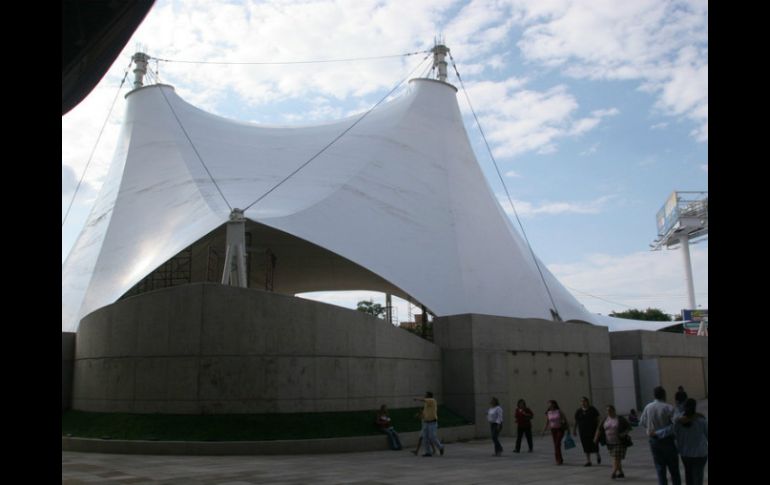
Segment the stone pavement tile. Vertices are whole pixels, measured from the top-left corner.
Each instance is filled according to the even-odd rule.
[[[505,451],[501,457],[494,457],[491,439],[447,444],[446,455],[427,458],[413,455],[409,450],[395,451],[389,450],[317,455],[203,456],[163,456],[117,455],[69,452],[62,452],[62,482],[71,484],[100,483],[124,483],[156,485],[195,485],[204,484],[227,485],[276,484],[286,485],[311,484],[387,485],[466,484],[544,485],[549,484],[586,485],[627,483],[656,485],[657,481],[650,451],[642,431],[638,427],[633,433],[635,445],[628,450],[627,459],[622,462],[626,477],[622,482],[610,479],[611,465],[606,448],[601,449],[603,464],[584,468],[585,455],[579,447],[564,452],[565,465],[555,466],[551,437],[535,436],[534,453],[512,453],[514,438],[506,435],[501,440]]]

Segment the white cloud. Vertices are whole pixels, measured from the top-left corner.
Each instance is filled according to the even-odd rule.
[[[521,175],[512,170],[508,171],[505,174],[506,177],[516,178],[521,177]]]
[[[653,130],[663,129],[667,127],[669,123],[665,122],[661,122],[656,124],[655,124],[650,127]]]
[[[594,111],[591,117],[575,119],[573,115],[578,108],[577,100],[568,92],[567,86],[560,85],[543,92],[520,88],[527,82],[520,78],[510,78],[499,82],[489,81],[470,83],[466,86],[472,101],[489,140],[494,146],[492,151],[496,157],[516,156],[529,151],[535,151],[542,154],[553,153],[556,149],[555,141],[564,137],[581,135],[595,128],[603,117],[611,116],[618,113],[616,109]],[[462,108],[469,112],[464,98],[460,98]]]
[[[700,165],[700,169],[707,173],[708,173],[708,164],[702,164],[704,165]]]
[[[616,108],[610,108],[608,109],[602,109],[591,112],[591,115],[594,117],[600,118],[612,116],[615,116],[621,112]]]
[[[687,295],[682,258],[679,250],[665,250],[652,252],[640,252],[619,256],[596,254],[576,263],[547,265],[549,269],[559,279],[588,310],[597,313],[608,314],[612,311],[624,311],[629,307],[641,309],[651,308],[659,308],[670,314],[678,314],[680,310],[687,307]],[[697,305],[708,308],[708,246],[691,246],[690,251]]]
[[[592,201],[584,202],[557,202],[549,201],[538,204],[534,204],[526,201],[518,201],[514,200],[514,205],[519,216],[526,217],[532,217],[543,214],[548,215],[554,215],[570,213],[581,214],[597,214],[603,211],[609,201],[617,197],[614,195],[609,195],[600,197]],[[504,210],[508,215],[513,215],[513,211],[506,197],[498,197],[499,202]]]
[[[62,169],[64,178],[65,167],[77,174],[77,180],[85,172],[84,181],[92,186],[99,187],[107,173],[120,129],[125,105],[118,91],[121,77],[107,76],[91,93],[87,98],[62,118]],[[100,139],[99,134],[108,116],[114,99],[115,103]],[[122,59],[115,62],[122,64]],[[85,170],[90,158],[91,162]],[[125,94],[124,88],[120,93]]]
[[[441,0],[424,0],[416,10],[412,2],[364,0],[349,2],[320,0],[311,2],[284,2],[250,3],[242,6],[229,2],[193,1],[182,4],[159,2],[136,33],[135,39],[150,39],[151,55],[174,60],[250,62],[296,61],[350,58],[396,54],[429,48],[431,40],[425,34],[437,31],[435,23],[452,4]],[[186,85],[192,91],[205,94],[209,102],[221,100],[227,91],[232,91],[253,105],[320,94],[336,99],[364,95],[392,85],[393,80],[411,70],[423,56],[412,56],[404,59],[380,60],[368,62],[282,65],[214,65],[162,63],[162,78]],[[206,101],[191,100],[205,106]]]
[[[72,195],[77,185],[78,179],[73,169],[70,167],[62,165],[62,198]]]
[[[585,150],[579,154],[582,156],[591,155],[597,152],[600,144],[601,143],[597,142],[592,145],[586,150]]]
[[[707,142],[708,102],[708,4],[701,1],[674,1],[640,0],[633,2],[616,2],[612,0],[596,0],[589,3],[571,0],[544,2],[537,0],[514,2],[514,9],[524,28],[522,37],[518,44],[527,60],[548,66],[559,67],[569,76],[599,80],[639,80],[641,89],[658,95],[656,107],[668,115],[686,117],[698,125],[692,134],[698,141]]]

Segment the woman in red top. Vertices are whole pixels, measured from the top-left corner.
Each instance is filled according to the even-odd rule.
[[[514,450],[515,454],[520,452],[522,436],[526,436],[527,441],[529,448],[529,452],[533,452],[533,444],[531,426],[531,421],[534,416],[533,412],[527,407],[524,400],[520,399],[517,403],[517,408],[515,412],[515,418],[517,425],[517,436],[516,445]]]
[[[563,464],[563,460],[561,452],[561,442],[565,433],[570,427],[565,415],[560,411],[557,401],[551,400],[547,402],[549,406],[546,412],[546,424],[543,430],[543,436],[549,428],[551,431],[554,447],[556,462],[559,465]]]

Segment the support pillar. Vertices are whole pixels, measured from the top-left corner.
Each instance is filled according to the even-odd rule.
[[[135,76],[133,85],[134,89],[139,88],[143,86],[143,78],[146,74],[147,70],[147,63],[150,58],[148,55],[140,52],[138,52],[133,55],[132,59],[136,66],[133,72]]]
[[[392,300],[392,296],[390,293],[386,293],[386,317],[387,321],[391,324],[393,324]]]
[[[689,248],[689,240],[687,235],[683,235],[679,237],[681,253],[684,261],[685,275],[687,287],[689,309],[696,309],[696,305],[692,272]]]
[[[447,63],[445,58],[450,49],[444,45],[436,44],[432,50],[434,57],[434,66],[437,70],[438,81],[446,82],[447,76]]]
[[[246,288],[248,284],[246,265],[245,236],[245,218],[242,210],[236,208],[232,210],[227,226],[225,263],[222,280],[222,284]]]

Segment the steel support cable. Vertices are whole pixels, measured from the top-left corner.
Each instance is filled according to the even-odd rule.
[[[296,61],[272,62],[236,62],[214,61],[198,61],[180,60],[156,58],[151,58],[157,61],[166,62],[186,63],[197,64],[232,65],[279,65],[302,64],[348,62],[403,57],[432,52],[427,50],[400,54],[368,57],[320,60]]]
[[[581,291],[574,288],[568,287],[566,287],[573,291],[575,291],[584,295],[601,300],[608,303],[619,305],[623,306],[627,308],[631,308],[631,306],[615,301],[608,300],[604,298]]]
[[[539,264],[519,217],[498,165],[492,153],[491,149],[477,115],[473,107],[468,94],[451,53],[449,54],[451,62],[462,88],[471,111],[473,115],[496,171],[502,184],[508,200],[511,206],[533,260],[540,276],[555,312],[554,316],[561,320],[559,312]]]
[[[131,60],[127,66],[122,80],[118,88],[107,115],[94,145],[85,167],[76,187],[67,209],[64,217],[62,221],[62,228],[66,221],[77,194],[92,160],[99,142],[103,133],[107,123],[109,120],[116,101],[128,75],[131,64]]]
[[[424,78],[428,77],[429,73],[432,72],[435,67],[433,64],[429,63],[425,70],[421,72],[420,78]]]
[[[357,125],[405,82],[425,61],[430,56],[428,55],[403,79],[374,105],[347,128],[305,162],[297,168],[257,199],[243,209],[244,212],[262,200],[305,167],[318,157]]]
[[[202,158],[190,137],[165,94],[162,85],[159,90],[169,107],[173,115],[201,164],[219,193],[232,213],[233,208],[228,201],[211,173]]]

